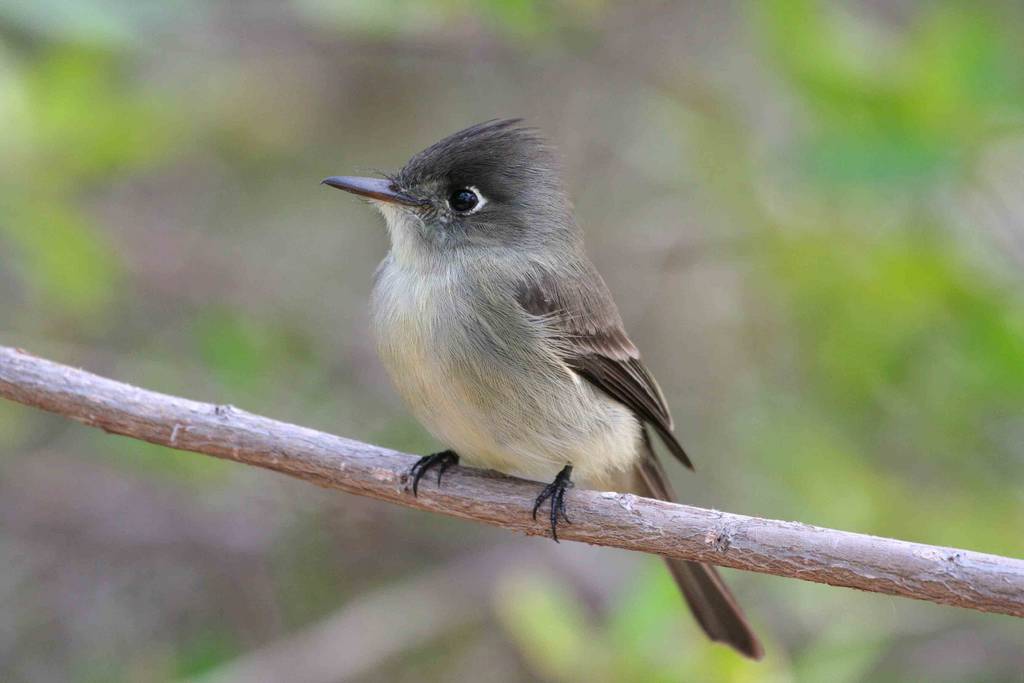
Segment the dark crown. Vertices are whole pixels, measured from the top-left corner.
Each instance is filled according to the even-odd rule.
[[[496,198],[535,183],[558,184],[557,166],[553,152],[535,129],[522,126],[522,119],[504,119],[484,122],[454,133],[413,156],[396,177],[402,187],[414,187],[424,182],[441,182],[450,186],[477,185],[486,193]]]

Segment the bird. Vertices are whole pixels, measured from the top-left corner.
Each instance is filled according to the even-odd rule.
[[[397,173],[381,173],[379,177],[330,176],[321,183],[363,197],[384,216],[391,248],[375,272],[371,308],[378,353],[396,388],[417,419],[446,449],[420,458],[409,472],[414,496],[425,473],[436,468],[438,487],[445,471],[455,463],[484,468],[544,483],[533,505],[533,517],[548,503],[547,523],[556,542],[559,523],[571,523],[566,510],[567,491],[577,483],[672,501],[676,499],[653,445],[652,434],[689,470],[694,467],[676,435],[664,394],[628,336],[610,290],[585,252],[582,232],[563,184],[558,156],[540,132],[517,119],[498,119],[477,124],[448,136],[412,156]],[[749,658],[761,659],[764,649],[716,568],[693,561],[667,559],[668,567],[698,623],[711,640],[724,643]]]

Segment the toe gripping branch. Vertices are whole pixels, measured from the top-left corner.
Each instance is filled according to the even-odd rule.
[[[533,519],[537,520],[537,512],[544,502],[550,499],[550,526],[553,539],[558,543],[557,528],[559,515],[567,524],[571,524],[571,520],[567,516],[565,508],[565,495],[567,490],[572,487],[571,477],[573,469],[572,465],[566,465],[556,476],[553,482],[545,486],[536,499],[532,513]]]
[[[566,524],[572,524],[566,512],[565,499],[566,491],[573,486],[571,479],[573,469],[572,465],[566,465],[556,476],[553,482],[545,486],[535,500],[532,512],[533,519],[537,520],[537,512],[545,502],[550,500],[550,513],[549,518],[552,537],[558,543],[557,528],[560,516]],[[410,469],[408,474],[412,479],[412,488],[414,496],[418,495],[418,488],[420,481],[431,468],[438,467],[437,482],[439,486],[446,470],[459,463],[459,457],[452,449],[421,457]]]
[[[442,477],[446,470],[453,465],[457,465],[459,461],[459,457],[453,450],[447,450],[421,457],[409,470],[409,476],[412,477],[412,487],[414,496],[418,496],[418,486],[420,481],[431,467],[438,466],[437,483],[439,487]]]

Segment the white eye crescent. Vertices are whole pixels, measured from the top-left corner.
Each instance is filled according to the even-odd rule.
[[[452,191],[447,199],[448,205],[454,212],[464,215],[469,215],[477,212],[488,202],[476,186],[467,186],[458,188]]]

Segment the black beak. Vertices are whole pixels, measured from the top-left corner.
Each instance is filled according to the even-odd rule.
[[[411,206],[421,206],[426,202],[397,191],[390,180],[373,178],[342,176],[333,176],[324,179],[321,183],[339,189],[375,200]]]

